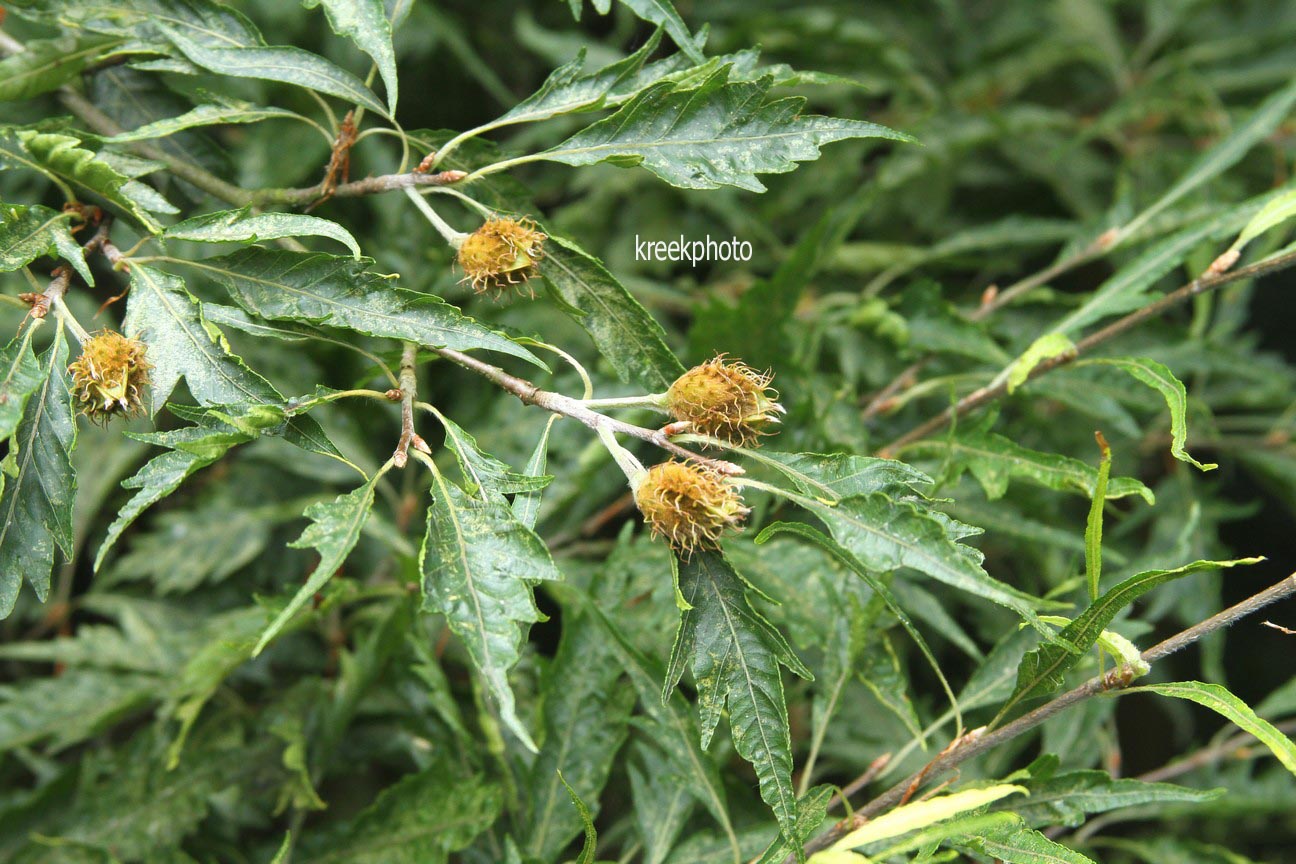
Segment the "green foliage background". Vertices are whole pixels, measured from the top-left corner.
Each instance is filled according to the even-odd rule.
[[[1027,372],[1076,341],[1202,274],[1270,201],[1290,213],[1296,143],[1296,6],[1266,2],[755,2],[570,4],[430,2],[230,3],[242,16],[206,0],[20,0],[7,13],[0,87],[0,316],[8,334],[0,430],[7,438],[0,565],[0,779],[0,859],[18,862],[659,862],[779,861],[844,817],[831,792],[891,755],[852,803],[856,808],[937,757],[955,735],[954,692],[967,730],[1008,721],[1118,662],[1091,645],[1148,647],[1289,575],[1296,556],[1296,381],[1289,274],[1238,280],[1175,307],[1029,382]],[[947,793],[1012,782],[1028,790],[865,847],[875,861],[1280,862],[1296,842],[1294,637],[1259,621],[1296,627],[1290,606],[1278,606],[1142,670],[1150,694],[1089,698],[960,766]],[[590,429],[532,406],[429,349],[418,352],[419,426],[439,466],[381,470],[401,430],[400,406],[331,392],[391,387],[372,360],[399,367],[402,340],[461,349],[566,396],[582,396],[581,377],[534,339],[571,353],[602,398],[663,390],[680,370],[722,352],[773,373],[787,417],[757,458],[727,454],[781,493],[749,487],[747,531],[680,564],[643,530],[622,474]],[[302,218],[203,215],[244,205],[298,217],[317,196],[273,193],[316,185],[329,163],[332,122],[354,103],[367,105],[349,178],[407,172],[432,150],[511,111],[583,52],[584,73],[670,59],[675,78],[621,94],[598,83],[608,101],[468,137],[437,169],[478,169],[559,145],[629,103],[647,113],[678,102],[733,120],[732,96],[806,98],[800,117],[757,117],[776,133],[814,122],[823,152],[776,153],[717,139],[666,153],[623,143],[615,165],[573,148],[453,187],[488,208],[534,217],[550,236],[535,295],[475,296],[442,238],[401,191],[329,199]],[[77,268],[65,302],[82,325],[145,333],[154,366],[153,415],[100,428],[71,418],[64,370],[79,348],[55,311],[33,328],[18,292],[44,291],[59,256]],[[635,261],[635,240],[683,236],[750,240],[753,260],[689,265]],[[78,249],[95,231],[58,212],[69,197],[107,207],[127,270]],[[1011,377],[1013,393],[897,449],[889,444],[967,394]],[[1239,267],[1288,254],[1293,225],[1274,217],[1243,246]],[[212,116],[137,149],[100,122],[133,131],[198,106]],[[482,212],[449,194],[424,197],[455,229],[473,231]],[[297,46],[291,81],[256,64],[266,46]],[[1111,477],[1099,507],[1098,429],[1112,445]],[[478,629],[457,605],[465,595],[487,602]],[[212,194],[183,165],[233,185]],[[655,428],[662,416],[634,409],[616,415]],[[662,451],[625,438],[646,464]],[[396,16],[390,47],[374,17]],[[892,141],[863,120],[917,139]]]

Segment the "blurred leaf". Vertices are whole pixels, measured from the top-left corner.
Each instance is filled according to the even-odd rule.
[[[25,50],[15,53],[0,62],[0,102],[24,100],[55,89],[76,78],[89,66],[107,59],[122,42],[118,39],[100,36],[64,37],[53,39],[28,41]]]

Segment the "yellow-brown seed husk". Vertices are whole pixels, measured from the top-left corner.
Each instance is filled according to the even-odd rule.
[[[747,446],[755,445],[770,425],[777,424],[784,409],[777,403],[778,394],[770,386],[772,375],[757,371],[740,362],[726,362],[722,355],[683,373],[667,390],[667,407],[676,420],[689,423],[692,431],[715,437],[736,445]]]
[[[133,416],[142,410],[143,395],[148,384],[151,367],[146,358],[146,344],[111,330],[101,330],[82,345],[82,354],[67,368],[72,377],[73,391],[83,413],[94,422],[105,424],[116,415]]]
[[[528,219],[495,218],[489,220],[464,240],[457,253],[457,262],[465,274],[464,281],[470,282],[477,293],[492,292],[500,293],[511,286],[521,286],[538,273],[538,265],[544,256],[543,244],[547,236],[536,229],[535,223]],[[534,292],[527,288],[528,295],[534,296]]]
[[[670,461],[650,467],[634,494],[636,504],[654,535],[664,537],[672,548],[686,555],[699,548],[715,548],[725,530],[739,530],[749,509],[744,506],[739,492],[719,472],[691,463]]]

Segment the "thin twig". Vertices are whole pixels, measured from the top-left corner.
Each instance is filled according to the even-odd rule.
[[[1047,358],[1035,366],[1026,379],[1032,380],[1055,369],[1068,364],[1100,345],[1190,299],[1233,282],[1264,275],[1296,265],[1296,252],[1291,252],[1232,271],[1221,273],[1207,273],[1080,340],[1071,351]],[[904,446],[938,432],[956,418],[960,418],[1007,393],[1007,380],[1000,381],[977,390],[960,399],[956,404],[897,438],[878,451],[878,455],[888,457],[895,455]]]
[[[542,389],[528,381],[512,375],[497,367],[464,353],[448,348],[432,348],[434,352],[464,368],[479,374],[526,403],[577,420],[593,430],[623,434],[646,441],[676,456],[699,463],[727,475],[733,476],[744,474],[742,468],[730,462],[703,456],[672,442],[662,430],[640,427],[593,411],[579,400]]]
[[[822,835],[804,846],[807,855],[830,846],[839,839],[877,815],[897,805],[916,783],[942,776],[960,764],[1000,745],[1038,726],[1058,713],[1099,693],[1122,689],[1133,681],[1128,669],[1123,667],[1095,677],[998,729],[964,737],[958,745],[946,751],[920,770],[895,784],[857,811],[853,817],[838,823]],[[1237,620],[1296,593],[1296,572],[1287,578],[1241,602],[1155,645],[1141,654],[1141,660],[1150,664],[1178,651]],[[793,864],[795,856],[789,856],[784,864]]]
[[[405,343],[402,352],[399,377],[402,422],[400,438],[392,457],[393,464],[399,468],[403,468],[407,461],[410,446],[423,453],[430,454],[432,450],[414,429],[414,404],[417,397],[417,379],[416,370],[418,346],[414,343]]]

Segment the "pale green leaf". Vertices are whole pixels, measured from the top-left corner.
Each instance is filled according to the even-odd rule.
[[[789,98],[763,102],[773,80],[771,75],[752,82],[729,82],[729,67],[722,68],[695,89],[680,90],[668,81],[648,88],[611,116],[592,125],[536,157],[575,166],[611,161],[623,167],[642,165],[668,183],[682,188],[709,189],[730,185],[761,193],[765,188],[756,174],[792,172],[798,163],[818,159],[820,145],[853,138],[885,138],[910,141],[907,136],[870,122],[801,114],[805,99]]]
[[[61,212],[39,205],[28,206],[0,203],[0,272],[18,270],[39,256],[57,256],[70,263],[89,285],[94,285],[94,279],[86,261],[83,249],[72,235],[67,223],[74,218],[74,214]]]
[[[1193,573],[1255,563],[1264,559],[1249,558],[1229,561],[1198,561],[1170,570],[1155,570],[1139,573],[1108,590],[1060,633],[1059,643],[1047,643],[1026,654],[1019,666],[1015,691],[1000,711],[1004,715],[1014,706],[1023,700],[1047,694],[1062,686],[1064,673],[1075,665],[1093,645],[1117,613],[1141,596],[1154,588]]]
[[[444,614],[451,631],[460,637],[499,706],[504,723],[531,751],[537,748],[516,712],[514,697],[508,681],[508,671],[520,658],[526,627],[543,619],[535,604],[532,582],[562,578],[542,541],[516,519],[506,502],[494,493],[484,499],[469,495],[435,471],[431,505],[428,510],[427,531],[419,556],[425,609]]]
[[[122,40],[104,36],[75,36],[69,35],[54,39],[29,41],[23,50],[0,61],[0,102],[23,100],[53,90],[78,77],[87,67],[111,56]]]
[[[845,851],[918,830],[987,805],[1011,795],[1025,793],[1026,788],[1011,784],[1001,784],[929,798],[898,807],[872,820],[836,841],[830,849]],[[817,864],[813,856],[810,864]]]
[[[374,111],[385,118],[390,115],[361,79],[320,56],[299,48],[286,46],[254,47],[211,47],[191,38],[176,28],[163,24],[161,28],[173,45],[191,62],[214,73],[235,77],[263,79],[299,86],[339,98]]]
[[[979,430],[959,433],[954,439],[929,440],[917,442],[904,448],[905,456],[949,457],[949,465],[959,473],[965,468],[971,472],[991,500],[1000,499],[1006,492],[1011,479],[1023,480],[1048,489],[1075,492],[1092,498],[1095,493],[1097,470],[1079,459],[1032,450],[1018,444],[1006,436]],[[1149,504],[1155,503],[1154,494],[1142,482],[1132,477],[1117,477],[1109,481],[1104,499],[1112,500],[1136,494]]]
[[[1247,224],[1230,248],[1233,252],[1240,250],[1252,240],[1288,221],[1296,215],[1296,189],[1290,189],[1271,199]]]
[[[1007,390],[1010,394],[1027,381],[1037,366],[1044,361],[1075,351],[1075,345],[1067,336],[1059,332],[1050,332],[1040,337],[1032,343],[1022,355],[1015,360],[1007,369],[1006,384]]]
[[[286,118],[303,119],[300,114],[280,108],[256,106],[251,103],[232,101],[222,104],[209,103],[200,105],[178,116],[155,121],[106,139],[109,143],[124,143],[163,138],[191,128],[215,125],[256,123],[267,119]]]
[[[1126,689],[1124,693],[1149,692],[1195,702],[1216,712],[1242,730],[1251,734],[1273,753],[1280,763],[1291,773],[1296,774],[1296,744],[1274,726],[1258,716],[1249,706],[1221,685],[1198,682],[1177,682],[1173,683],[1143,685]]]
[[[303,0],[303,5],[307,8],[323,7],[331,29],[336,33],[346,37],[373,59],[384,82],[389,110],[395,114],[398,98],[398,80],[395,56],[392,41],[392,29],[382,0]]]
[[[248,207],[237,210],[219,211],[190,218],[169,227],[163,233],[163,240],[186,240],[210,243],[250,243],[286,237],[321,236],[336,240],[349,248],[358,262],[361,256],[359,246],[352,234],[336,222],[303,214],[269,212],[252,214]]]
[[[0,168],[30,169],[45,175],[68,194],[73,186],[79,186],[132,216],[152,233],[161,232],[161,226],[147,211],[145,204],[133,196],[140,184],[111,166],[94,152],[80,146],[80,139],[69,135],[26,129],[0,129]],[[161,198],[150,189],[153,199]]]
[[[4,462],[5,479],[3,492],[0,496],[0,618],[7,617],[15,605],[21,582],[25,579],[43,603],[48,594],[56,547],[69,559],[73,554],[73,508],[76,492],[76,475],[70,456],[76,444],[77,431],[67,375],[68,349],[62,327],[56,329],[53,343],[39,359],[38,374],[40,382],[29,397]]]
[[[413,341],[419,344],[463,350],[484,349],[509,354],[544,366],[531,352],[506,337],[493,332],[439,298],[399,288],[395,279],[368,271],[369,259],[357,261],[341,256],[250,248],[223,257],[184,262],[220,281],[239,305],[254,315],[273,320],[296,320],[355,330],[368,335]]]
[[[600,261],[566,238],[551,234],[541,272],[563,301],[565,312],[572,308],[585,314],[575,317],[623,382],[638,384],[654,392],[663,392],[685,369],[667,345],[662,327]]]
[[[382,475],[376,472],[364,485],[329,502],[319,502],[309,506],[303,515],[312,521],[299,538],[290,544],[293,548],[315,548],[321,557],[307,580],[259,637],[251,656],[258,656],[284,626],[336,573],[356,544],[372,509],[376,484]]]
[[[559,771],[558,776],[566,790],[572,803],[576,809],[583,828],[583,838],[582,849],[575,860],[574,864],[594,864],[595,860],[597,844],[597,836],[591,812]]]
[[[1151,359],[1129,357],[1125,358],[1098,358],[1087,362],[1116,366],[1125,371],[1137,380],[1159,392],[1165,400],[1170,413],[1171,433],[1171,455],[1205,472],[1219,467],[1213,463],[1200,463],[1188,454],[1185,449],[1187,434],[1187,394],[1185,386],[1165,365]]]
[[[813,677],[788,646],[781,633],[752,607],[748,598],[749,586],[719,552],[697,551],[687,560],[679,563],[679,589],[689,608],[682,611],[662,694],[666,695],[677,685],[686,668],[691,668],[698,691],[702,744],[706,747],[726,706],[735,751],[754,766],[762,798],[773,811],[783,833],[791,835],[797,822],[796,798],[791,776],[793,761],[780,664],[808,680]]]

